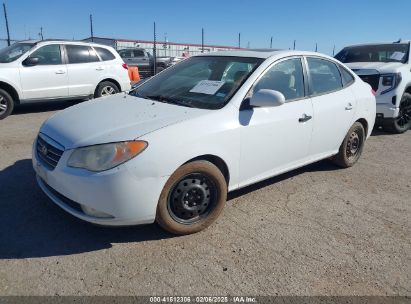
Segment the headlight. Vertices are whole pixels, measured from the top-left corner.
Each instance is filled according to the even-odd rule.
[[[381,94],[384,94],[393,90],[398,87],[402,79],[401,73],[395,73],[393,74],[385,74],[381,76],[382,78],[382,85],[389,88],[383,91]]]
[[[69,159],[67,164],[69,167],[82,168],[96,172],[104,171],[115,167],[129,160],[144,151],[148,144],[146,141],[129,141],[127,142],[123,142],[104,144],[79,148],[74,150]]]

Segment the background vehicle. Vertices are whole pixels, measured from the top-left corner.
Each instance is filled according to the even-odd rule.
[[[157,222],[166,229],[177,234],[194,233],[207,227],[218,217],[224,206],[228,192],[331,156],[336,164],[346,168],[354,165],[361,156],[365,141],[371,133],[375,119],[375,99],[369,86],[336,60],[316,53],[289,51],[233,51],[215,53],[189,58],[142,83],[127,96],[111,96],[99,102],[86,102],[57,113],[43,124],[33,148],[33,164],[40,187],[57,205],[78,218],[101,225],[130,225]]]
[[[0,119],[7,117],[13,110],[15,104],[38,101],[76,99],[99,97],[130,89],[130,81],[128,76],[127,67],[112,47],[95,44],[71,41],[64,41],[46,40],[44,41],[25,41],[16,43],[9,47],[0,50]]]
[[[138,66],[140,75],[143,78],[151,77],[154,72],[154,59],[152,55],[144,49],[140,48],[131,48],[129,49],[125,49],[117,51],[123,59],[128,65],[133,66]],[[156,60],[157,73],[163,70],[172,65],[172,57],[157,57]]]
[[[334,57],[346,64],[366,82],[370,84],[377,95],[376,99],[377,105],[377,125],[381,125],[387,130],[396,133],[402,133],[407,131],[411,126],[411,73],[410,50],[410,42],[395,42],[397,43],[367,44],[351,46],[346,47]]]

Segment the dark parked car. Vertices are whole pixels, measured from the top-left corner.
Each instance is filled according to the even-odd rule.
[[[142,78],[146,78],[152,76],[154,72],[154,59],[152,55],[147,51],[141,48],[131,48],[129,49],[123,49],[118,52],[123,59],[125,63],[131,66],[135,66],[139,68],[140,75]],[[165,69],[170,66],[171,66],[172,62],[172,57],[156,57],[156,69],[157,73]]]

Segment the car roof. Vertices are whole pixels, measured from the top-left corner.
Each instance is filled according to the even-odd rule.
[[[329,56],[319,53],[315,52],[302,51],[292,50],[265,49],[249,49],[245,50],[238,50],[220,51],[208,53],[200,54],[195,56],[217,56],[240,57],[248,57],[265,59],[276,56],[280,57],[293,56],[319,56],[323,57],[330,58]]]
[[[82,45],[91,46],[102,47],[111,48],[111,46],[91,42],[87,42],[74,40],[68,40],[50,39],[47,39],[43,40],[26,40],[16,42],[18,43],[33,43],[37,45],[56,44],[56,43],[61,44],[69,44]]]
[[[411,43],[411,40],[400,40],[402,41],[390,42],[380,42],[366,43],[358,44],[348,45],[344,47],[354,47],[369,46],[386,45],[394,44],[392,45],[399,44],[407,44]]]

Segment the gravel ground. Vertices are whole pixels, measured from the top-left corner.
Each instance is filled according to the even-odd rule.
[[[42,122],[56,111],[66,107],[67,103],[21,106],[16,113],[0,123],[0,295],[262,295],[411,295],[411,131],[399,136],[376,132],[368,141],[362,158],[354,168],[340,170],[326,160],[230,194],[230,198],[224,212],[215,225],[205,231],[191,236],[175,237],[164,232],[157,225],[123,228],[101,228],[77,220],[52,204],[36,185],[31,163],[31,145]]]

